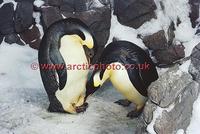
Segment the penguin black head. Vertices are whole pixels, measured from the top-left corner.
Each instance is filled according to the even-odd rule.
[[[64,21],[68,21],[67,22],[72,24],[77,28],[72,27],[68,29],[72,29],[71,30],[69,34],[73,35],[74,34],[79,36],[80,37],[80,41],[83,46],[87,46],[90,49],[94,48],[94,43],[95,43],[93,34],[92,33],[87,25],[80,20],[75,18],[68,18]]]

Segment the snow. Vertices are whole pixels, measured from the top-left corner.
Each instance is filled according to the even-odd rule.
[[[184,43],[183,44],[185,48],[185,55],[186,57],[190,56],[194,47],[199,43],[200,43],[200,37],[198,36],[194,36],[193,39],[188,42]],[[187,34],[187,33],[186,32],[186,34]]]
[[[147,127],[147,131],[151,134],[156,134],[156,132],[154,130],[154,126],[156,119],[160,117],[162,115],[163,109],[162,108],[157,106],[156,110],[153,112],[153,119],[149,125]]]
[[[118,21],[116,16],[112,14],[111,19],[111,23],[110,34],[109,39],[107,43],[107,45],[112,42],[113,38],[114,37],[120,40],[124,40],[129,41],[136,44],[137,45],[144,49],[146,48],[144,44],[141,39],[137,38],[138,33],[137,30],[127,26],[121,25]]]
[[[184,130],[183,129],[179,129],[176,134],[184,134]]]
[[[14,7],[14,10],[16,10],[17,4],[18,3],[14,1],[16,0],[3,0],[3,3],[0,4],[0,9],[4,4],[9,3],[13,3]]]
[[[147,133],[148,132],[151,134],[157,134],[154,129],[154,125],[157,119],[161,117],[162,117],[162,113],[165,109],[168,113],[169,112],[173,109],[175,105],[173,104],[172,104],[167,108],[162,108],[158,106],[157,107],[156,109],[153,113],[153,118],[150,124],[148,125],[146,131],[147,129]]]
[[[88,8],[90,6],[90,8],[97,8],[105,6],[98,0],[93,0],[92,3],[92,4],[93,5],[88,5]],[[88,4],[90,4],[89,1]]]
[[[40,75],[39,70],[35,70],[31,69],[31,63],[37,63],[37,51],[27,46],[22,46],[15,44],[10,45],[4,42],[0,46],[0,93],[0,134],[9,134],[13,133],[18,134],[27,134],[27,132],[31,134],[76,134],[85,134],[108,133],[121,133],[132,134],[135,130],[137,123],[137,119],[133,120],[126,117],[126,115],[131,109],[124,108],[112,102],[122,98],[112,87],[109,83],[104,87],[103,87],[94,95],[88,99],[89,107],[85,113],[75,115],[54,113],[50,113],[46,111],[48,105],[48,101],[47,96],[42,83]]]
[[[187,61],[180,66],[179,65],[179,69],[183,72],[189,73],[188,70],[189,72],[189,67],[191,63],[191,60],[189,60]]]
[[[35,0],[33,4],[37,7],[41,7],[44,3],[44,1],[40,0]]]
[[[175,32],[176,37],[175,37],[177,41],[182,42],[186,42],[190,41],[194,38],[196,30],[192,28],[190,23],[184,22],[180,24],[177,28]]]
[[[40,23],[41,19],[40,21],[41,13],[37,12],[33,12],[33,18],[35,18],[36,26],[38,27],[40,34],[40,38],[41,40],[44,34],[44,31],[42,25]]]
[[[186,133],[189,134],[199,134],[199,130],[200,118],[200,94],[198,98],[194,103],[193,106],[193,111],[190,125],[188,127]]]

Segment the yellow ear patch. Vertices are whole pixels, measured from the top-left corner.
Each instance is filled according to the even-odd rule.
[[[90,49],[92,49],[94,47],[94,43],[92,37],[91,39],[87,39],[81,43],[83,44],[81,45],[85,45]]]

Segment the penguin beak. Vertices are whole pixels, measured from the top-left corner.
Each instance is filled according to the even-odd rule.
[[[83,48],[85,52],[88,62],[89,63],[90,63],[90,59],[92,59],[94,55],[94,53],[93,49],[89,49],[88,47],[84,45]]]

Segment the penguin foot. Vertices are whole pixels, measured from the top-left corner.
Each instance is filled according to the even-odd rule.
[[[127,107],[132,103],[130,101],[126,99],[121,99],[123,100],[119,100],[115,102],[113,103],[115,103],[122,106]]]
[[[141,115],[142,111],[134,111],[136,110],[129,112],[127,115],[127,117],[132,118],[130,119],[136,118]]]
[[[60,103],[57,103],[53,102],[52,104],[51,102],[48,108],[48,112],[52,112],[55,113],[53,112],[62,113],[66,113],[66,111],[65,111]]]
[[[88,103],[86,102],[81,106],[79,106],[75,108],[77,113],[85,112],[88,107]]]

